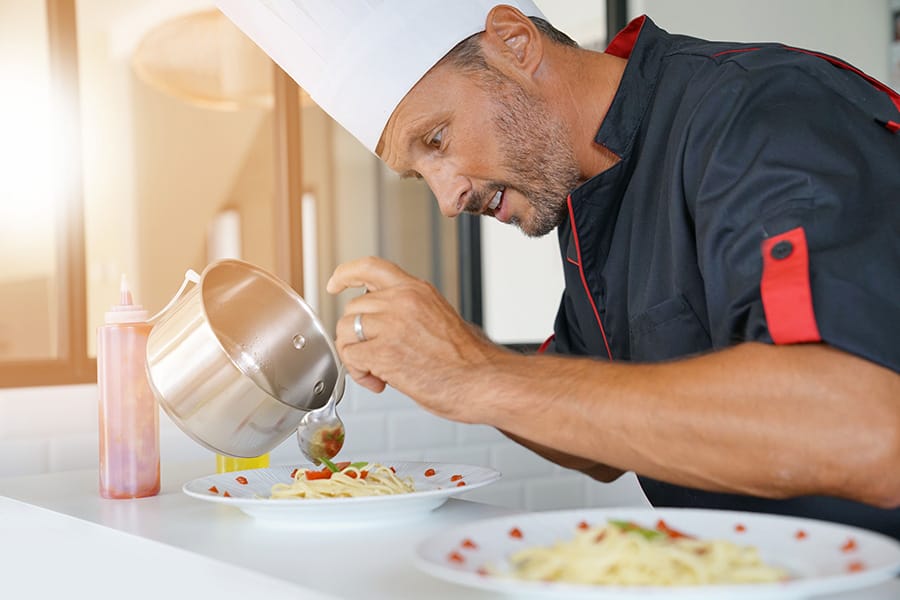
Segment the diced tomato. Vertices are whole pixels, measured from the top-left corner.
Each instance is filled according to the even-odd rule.
[[[223,495],[223,497],[231,497],[230,493],[226,490]]]
[[[466,485],[466,482],[464,481],[460,481],[457,483],[457,487],[461,487]]]
[[[857,549],[857,545],[854,538],[848,538],[847,542],[841,548],[843,552],[851,552]]]
[[[396,474],[396,469],[392,466],[389,467],[389,468],[392,472]]]
[[[580,530],[584,530],[589,529],[589,525],[586,521],[582,521],[578,523],[577,528]]]
[[[454,551],[449,554],[448,559],[450,562],[461,563],[465,562],[465,559],[463,555],[456,551]]]
[[[509,532],[509,536],[518,539],[522,539],[523,535],[522,531],[517,527],[513,527]]]
[[[796,532],[794,537],[798,540],[802,540],[806,538],[807,537],[807,533],[803,530],[801,529]]]
[[[248,485],[248,481],[246,477],[242,476],[239,476],[234,479],[240,484],[244,485]]]
[[[689,539],[693,537],[672,528],[667,525],[664,520],[660,519],[655,526],[657,530],[664,533],[671,539],[685,538]]]
[[[606,531],[601,531],[595,536],[594,540],[595,544],[600,542],[604,539],[606,535]]]
[[[342,471],[348,467],[351,463],[350,461],[343,461],[341,462],[335,463],[335,467],[336,467],[338,471]]]
[[[366,479],[369,473],[369,471],[367,470],[362,470],[360,473],[360,479]]]
[[[297,474],[299,469],[298,468],[294,468],[291,473],[290,476],[292,479],[297,477],[296,476]]]
[[[350,471],[344,474],[349,478],[356,479],[357,477],[357,473],[353,471]]]
[[[218,494],[219,492],[218,488],[215,486],[211,486],[209,489],[208,487],[208,491],[215,494]]]
[[[450,480],[451,482],[455,482],[460,480],[463,479],[463,476],[458,474],[454,474],[456,475],[451,476]]]
[[[436,471],[432,468],[428,468],[430,469],[425,470],[424,475],[427,477],[431,477],[435,475],[436,473]]]
[[[320,471],[311,471],[309,470],[305,471],[306,480],[313,481],[311,480],[329,479],[331,478],[332,472],[327,468]]]
[[[736,524],[734,528],[736,532],[740,533],[744,533],[746,531],[746,527],[742,524],[738,523],[740,524]]]
[[[848,572],[859,572],[865,570],[865,564],[859,561],[855,561],[848,564],[847,569]]]
[[[476,543],[470,539],[466,537],[461,544],[462,547],[468,549],[477,549],[478,547]]]

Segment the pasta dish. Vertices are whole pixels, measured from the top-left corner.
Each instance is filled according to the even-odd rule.
[[[509,560],[513,569],[507,574],[519,579],[584,584],[669,586],[776,582],[787,578],[786,572],[763,563],[756,548],[721,540],[700,540],[671,529],[660,519],[655,529],[647,529],[630,522],[610,520],[605,526],[592,527],[582,522],[574,539],[546,547],[529,548],[513,554]]]
[[[392,468],[379,464],[362,462],[352,463],[346,462],[336,463],[323,459],[324,466],[321,470],[303,469],[295,469],[292,475],[292,483],[278,483],[273,485],[270,497],[274,499],[290,499],[294,498],[313,499],[391,495],[415,492],[412,477],[399,477]]]

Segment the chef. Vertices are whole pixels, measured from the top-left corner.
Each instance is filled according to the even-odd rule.
[[[431,285],[376,257],[340,264],[327,284],[329,293],[361,287],[369,291],[350,302],[337,326],[337,349],[354,380],[376,392],[390,384],[436,415],[461,422],[488,424],[545,457],[605,482],[634,470],[652,504],[774,512],[845,522],[900,535],[900,95],[838,58],[779,44],[721,43],[668,34],[644,16],[632,21],[602,53],[582,49],[546,21],[531,0],[468,0],[317,1],[313,0],[219,0],[220,8],[304,88],[319,105],[397,173],[426,180],[446,217],[469,211],[515,225],[530,237],[557,233],[566,282],[552,336],[537,355],[521,355],[494,344],[464,321]]]

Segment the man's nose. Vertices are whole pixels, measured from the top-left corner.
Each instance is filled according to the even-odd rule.
[[[458,216],[464,209],[472,189],[471,183],[467,177],[443,171],[439,171],[431,174],[423,173],[424,178],[434,194],[437,200],[441,212],[444,216],[452,218]]]

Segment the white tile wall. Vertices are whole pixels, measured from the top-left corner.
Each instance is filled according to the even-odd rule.
[[[453,423],[434,416],[421,409],[409,398],[390,388],[381,394],[374,394],[350,381],[339,411],[348,432],[341,457],[387,461],[414,460],[487,465],[503,472],[503,480],[490,486],[464,494],[468,499],[529,510],[647,504],[634,477],[629,475],[612,484],[602,484],[575,472],[557,467],[511,441],[491,427]],[[0,478],[75,469],[98,468],[96,385],[14,389],[0,389]],[[170,463],[209,459],[211,472],[214,468],[214,454],[189,439],[161,410],[160,423],[161,468]],[[271,452],[271,464],[293,464],[302,461],[293,435]]]

